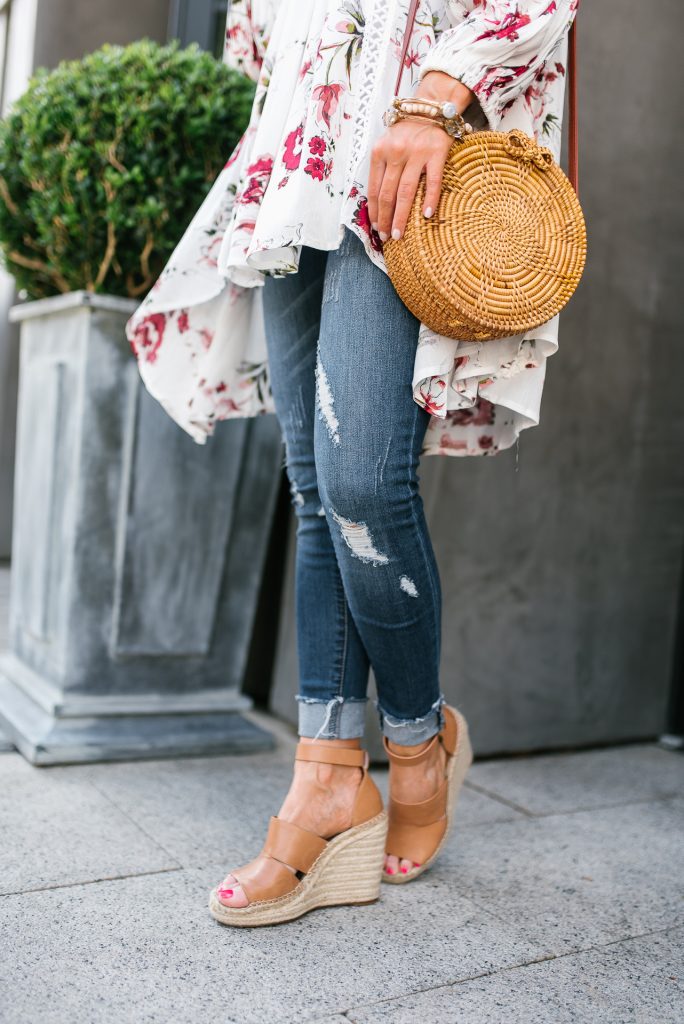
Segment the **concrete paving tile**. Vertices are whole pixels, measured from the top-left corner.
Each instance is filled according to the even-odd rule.
[[[535,814],[553,814],[653,799],[661,799],[680,795],[684,790],[684,756],[679,752],[667,751],[653,744],[638,744],[624,747],[575,753],[504,759],[474,764],[468,779],[483,789]]]
[[[246,756],[98,765],[88,767],[90,781],[152,836],[185,866],[225,863],[240,863],[255,854],[262,845],[270,815],[275,814],[287,790],[291,776],[293,745],[283,744],[271,753]],[[464,827],[525,817],[497,801],[465,788],[458,806],[459,826]],[[381,768],[372,773],[386,798],[388,771]]]
[[[5,949],[0,948],[0,989],[3,993],[3,1024],[26,1024],[40,1007],[40,1024],[146,1024],[153,1021],[162,1024],[298,1024],[342,1013],[347,1007],[401,996],[408,986],[426,988],[533,959],[538,951],[520,939],[517,930],[483,913],[449,886],[438,903],[425,901],[425,890],[384,886],[381,900],[372,906],[327,908],[284,926],[249,930],[223,928],[212,920],[206,909],[208,890],[215,878],[205,869],[6,897],[4,901]]]
[[[576,1024],[583,1022],[602,1024],[680,1024],[684,1017],[684,931],[673,931],[639,938],[616,945],[530,965],[364,1008],[348,1010],[345,1019],[354,1024],[464,1024]]]
[[[497,800],[470,788],[467,781],[461,793],[457,806],[457,818],[460,828],[467,828],[480,825],[513,820],[523,820],[527,816],[515,809],[508,806]]]
[[[333,1016],[327,1016],[323,1018],[307,1019],[307,1024],[349,1024],[349,1020],[347,1016],[339,1015],[335,1015]]]
[[[150,834],[184,866],[197,866],[209,863],[243,863],[246,855],[255,855],[263,843],[270,815],[276,813],[289,785],[293,754],[284,746],[273,751],[262,754],[88,766],[89,779],[96,787]]]
[[[349,1017],[337,1014],[333,1016],[327,1016],[323,1018],[307,1019],[307,1024],[349,1024]]]
[[[631,805],[493,825],[456,832],[437,864],[414,887],[450,886],[505,923],[517,922],[529,938],[553,955],[684,924],[684,877],[680,868],[684,838],[684,800],[675,800]]]
[[[524,820],[527,816],[495,799],[470,788],[466,782],[461,792],[457,806],[457,817],[459,828],[468,828],[481,825],[514,820]]]
[[[29,765],[19,754],[4,754],[0,760],[0,892],[5,893],[174,868],[179,864],[145,832],[137,826],[89,783],[83,767],[39,769]]]

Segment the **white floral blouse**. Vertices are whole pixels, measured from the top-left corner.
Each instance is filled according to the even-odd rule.
[[[366,199],[371,148],[384,129],[381,118],[393,95],[409,0],[235,0],[228,17],[225,60],[258,82],[249,126],[149,294],[128,322],[127,332],[146,386],[176,422],[202,444],[218,420],[273,412],[259,288],[266,274],[296,273],[302,245],[331,251],[339,246],[346,225],[362,239],[370,259],[384,270],[381,242],[370,228]],[[443,70],[474,91],[476,126],[505,130],[517,126],[559,154],[566,64],[567,34],[579,0],[422,0],[405,63],[401,93],[410,93],[426,70]],[[546,360],[557,348],[558,317],[535,330],[499,341],[473,343],[444,338],[421,326],[412,382],[414,400],[431,413],[423,454],[489,455],[512,445],[522,429],[538,423]]]

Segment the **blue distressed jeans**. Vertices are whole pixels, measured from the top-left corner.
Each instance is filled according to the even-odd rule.
[[[377,706],[383,733],[396,744],[413,745],[428,739],[442,727],[442,698],[439,680],[441,608],[440,581],[419,492],[417,466],[430,415],[413,401],[411,381],[419,324],[398,297],[387,275],[370,261],[359,239],[347,229],[339,249],[329,252],[303,247],[297,273],[265,279],[263,300],[272,392],[285,446],[286,466],[297,524],[295,591],[299,672],[299,733],[304,737],[349,739],[363,735],[369,666],[373,668],[378,694]]]

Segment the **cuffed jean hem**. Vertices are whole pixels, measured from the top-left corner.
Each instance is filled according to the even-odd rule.
[[[360,739],[364,733],[367,700],[363,698],[345,698],[337,696],[329,700],[307,697],[297,694],[298,710],[298,732],[301,737],[316,739]]]
[[[383,735],[391,742],[397,745],[411,746],[417,745],[430,739],[440,731],[444,724],[444,715],[442,709],[446,699],[441,695],[425,716],[413,719],[400,719],[386,713],[376,700],[376,706],[379,714],[380,726]]]

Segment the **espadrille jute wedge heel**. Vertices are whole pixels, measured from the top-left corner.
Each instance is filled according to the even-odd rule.
[[[453,821],[456,803],[467,771],[474,759],[466,721],[458,711],[445,704],[443,728],[422,751],[414,755],[402,755],[390,749],[385,738],[384,745],[391,764],[410,766],[417,765],[432,755],[434,746],[441,743],[446,753],[445,776],[437,792],[427,800],[415,803],[405,803],[390,798],[388,811],[389,825],[387,840],[387,853],[413,862],[415,866],[405,873],[393,875],[383,870],[383,881],[393,884],[404,884],[415,879],[434,862],[445,842]]]
[[[362,768],[362,775],[352,812],[352,827],[328,839],[274,816],[270,820],[266,841],[257,860],[231,873],[240,883],[250,903],[245,908],[227,907],[220,901],[217,888],[210,893],[209,908],[212,916],[224,925],[251,927],[284,923],[322,906],[372,903],[379,895],[387,829],[387,817],[379,790],[368,773],[368,754],[361,750],[327,746],[315,743],[298,743],[295,759]]]

